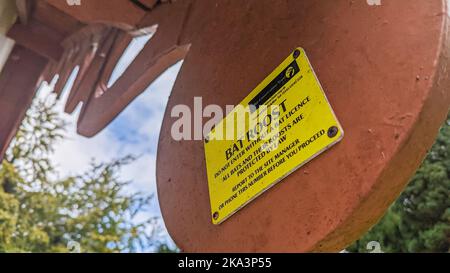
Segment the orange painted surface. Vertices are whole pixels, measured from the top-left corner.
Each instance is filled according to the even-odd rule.
[[[430,147],[448,111],[450,79],[446,69],[449,65],[448,22],[446,1],[433,1],[409,0],[383,1],[381,6],[368,6],[365,1],[276,1],[253,0],[243,2],[231,1],[199,1],[195,3],[182,42],[190,42],[191,46],[170,97],[160,137],[157,166],[157,178],[159,199],[166,225],[175,242],[184,250],[190,252],[270,252],[339,251],[357,239],[377,221],[402,190]],[[177,103],[193,106],[193,96],[202,96],[204,104],[236,105],[298,45],[305,49],[332,106],[345,131],[346,136],[341,143],[296,171],[220,225],[212,225],[203,145],[201,141],[174,141],[170,135],[171,126],[176,119],[170,117],[170,111]]]

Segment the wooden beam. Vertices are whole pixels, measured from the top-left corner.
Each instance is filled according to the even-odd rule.
[[[2,160],[9,144],[15,135],[35,94],[37,81],[47,62],[45,58],[34,52],[20,45],[15,46],[0,76],[0,161]]]
[[[16,0],[16,6],[18,15],[21,23],[25,25],[28,24],[30,16],[31,16],[32,5],[31,1],[27,0]]]
[[[33,13],[32,18],[47,26],[51,27],[53,29],[57,32],[65,36],[69,36],[73,33],[81,29],[84,25],[73,17],[69,16],[65,13],[51,5],[48,4],[44,1],[36,1],[33,7]]]
[[[49,59],[55,60],[59,60],[63,53],[63,49],[60,44],[65,37],[57,32],[51,28],[35,20],[31,20],[29,24],[25,25],[20,23],[16,23],[10,30],[7,35],[9,37],[14,40],[19,44],[30,49],[43,56]]]

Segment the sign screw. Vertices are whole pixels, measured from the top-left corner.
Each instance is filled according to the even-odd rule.
[[[338,127],[334,126],[333,126],[329,128],[327,134],[329,138],[333,138],[337,135],[339,131]]]
[[[293,52],[293,56],[295,60],[296,59],[300,56],[301,52],[299,49],[297,49]]]
[[[214,220],[217,220],[219,217],[219,213],[218,212],[214,212],[213,217]]]

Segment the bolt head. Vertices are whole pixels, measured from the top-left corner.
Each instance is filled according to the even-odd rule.
[[[337,135],[339,131],[338,127],[334,126],[333,126],[329,128],[327,134],[329,138],[333,138]]]
[[[218,212],[214,212],[213,217],[214,220],[217,220],[219,217],[219,213]]]

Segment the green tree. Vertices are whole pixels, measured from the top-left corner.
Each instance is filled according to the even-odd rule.
[[[130,156],[107,163],[93,164],[87,172],[79,175],[60,179],[57,172],[49,159],[55,143],[64,137],[65,124],[54,108],[54,103],[36,100],[27,114],[0,167],[0,252],[65,252],[81,250],[83,252],[124,252],[145,251],[161,248],[159,219],[154,217],[140,222],[136,219],[139,213],[145,212],[151,198],[140,193],[130,194],[124,191],[129,182],[120,181],[119,174],[121,167],[132,162],[134,158]]]
[[[446,122],[441,129],[438,138],[421,166],[405,190],[380,221],[365,235],[347,249],[351,252],[367,252],[366,246],[369,241],[379,241],[383,252],[450,252],[450,114]]]

